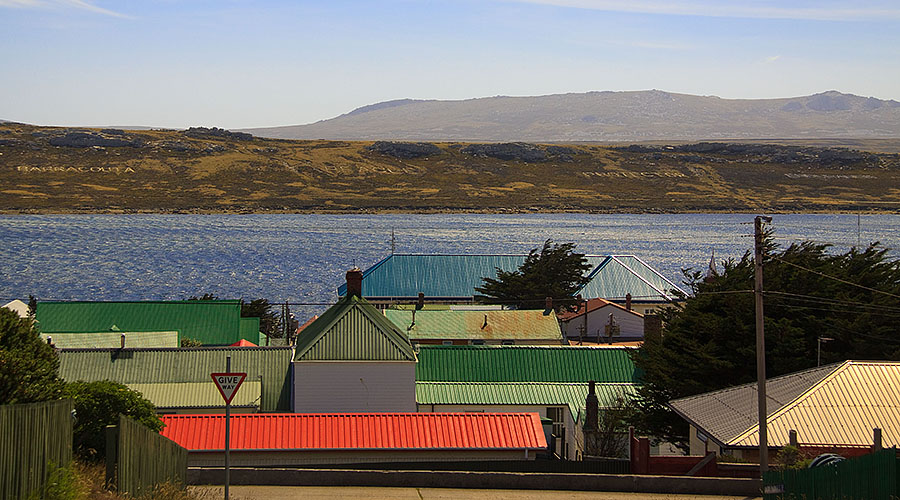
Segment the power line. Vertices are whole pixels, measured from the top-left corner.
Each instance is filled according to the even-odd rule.
[[[865,308],[873,308],[879,310],[883,310],[885,309],[900,312],[900,307],[894,307],[886,305],[880,305],[876,304],[839,299],[826,298],[808,295],[799,294],[795,294],[787,292],[771,291],[766,291],[766,295],[780,295],[787,299],[800,300],[809,302],[826,303],[836,305],[853,305]]]
[[[778,257],[773,257],[773,259],[783,263],[820,276],[853,286],[870,291],[886,295],[892,297],[900,299],[900,295],[894,294],[855,283],[823,273],[805,267],[785,260]]]

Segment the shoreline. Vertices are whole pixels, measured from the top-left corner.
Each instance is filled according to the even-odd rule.
[[[0,216],[33,215],[287,215],[377,215],[400,214],[431,215],[458,215],[473,214],[496,215],[563,214],[604,215],[683,214],[747,214],[751,213],[825,215],[900,215],[900,208],[877,210],[869,208],[861,210],[826,210],[794,210],[781,208],[768,210],[738,209],[684,210],[649,209],[641,210],[619,209],[614,210],[544,209],[453,209],[445,208],[423,209],[374,209],[363,208],[354,210],[340,210],[310,209],[306,210],[288,209],[227,209],[223,210],[199,209],[126,210],[122,209],[79,210],[37,209],[0,209]]]

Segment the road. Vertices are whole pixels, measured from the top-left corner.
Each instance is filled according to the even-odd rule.
[[[230,491],[231,500],[282,500],[293,499],[316,500],[354,499],[391,500],[566,500],[741,500],[748,500],[743,497],[663,494],[542,490],[461,489],[441,488],[354,487],[303,487],[281,486],[231,486]],[[190,489],[202,492],[204,499],[222,498],[223,492],[222,487],[206,486],[194,486]]]

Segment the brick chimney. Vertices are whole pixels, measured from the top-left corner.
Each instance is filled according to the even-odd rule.
[[[599,441],[600,437],[599,426],[599,402],[596,394],[595,385],[595,381],[591,380],[589,383],[589,392],[586,398],[586,417],[582,428],[584,440],[584,455],[589,456],[595,456],[599,455],[600,451]]]
[[[424,292],[418,292],[418,296],[417,301],[415,308],[416,309],[422,309],[424,306],[425,295]]]
[[[359,268],[355,267],[346,273],[347,289],[347,297],[352,296],[361,297],[362,280],[363,274]]]
[[[632,296],[630,293],[626,293],[625,300],[625,306],[626,310],[631,311],[632,309]]]
[[[554,309],[553,302],[553,298],[549,296],[545,298],[545,310],[549,311]]]

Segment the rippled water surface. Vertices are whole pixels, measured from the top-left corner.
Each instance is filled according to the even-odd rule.
[[[345,270],[355,265],[364,269],[391,253],[391,231],[395,234],[396,253],[526,253],[549,237],[560,242],[576,242],[578,251],[590,254],[635,254],[680,284],[682,267],[706,268],[713,250],[717,259],[738,258],[752,246],[752,215],[728,214],[609,215],[565,214],[493,215],[475,214],[453,215],[298,215],[100,215],[0,216],[0,256],[4,265],[0,279],[0,299],[26,298],[30,293],[42,300],[59,299],[109,300],[180,299],[209,292],[224,298],[267,298],[273,301],[332,302]],[[900,215],[869,215],[859,218],[859,232],[855,215],[775,215],[773,224],[779,244],[807,239],[834,244],[838,252],[856,244],[880,241],[889,247],[900,248]]]

